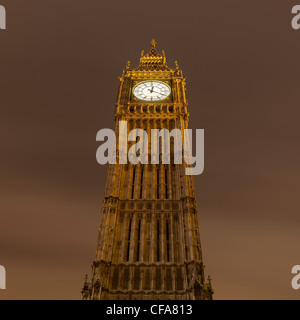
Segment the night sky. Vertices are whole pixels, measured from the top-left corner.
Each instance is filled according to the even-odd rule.
[[[158,51],[165,50],[168,65],[173,68],[175,59],[186,76],[190,116],[190,129],[205,129],[205,172],[195,177],[201,235],[206,274],[211,276],[216,299],[300,299],[300,292],[291,288],[291,268],[300,263],[300,224],[299,207],[300,201],[299,94],[300,72],[300,30],[296,31],[291,28],[292,7],[300,2],[280,0],[156,1],[43,0],[9,1],[0,1],[7,9],[7,30],[0,30],[0,131],[1,148],[0,167],[0,264],[7,268],[7,290],[0,290],[0,299],[80,299],[84,276],[90,272],[96,246],[98,226],[108,167],[96,163],[96,133],[103,128],[114,128],[114,111],[120,77],[128,59],[136,67],[142,49],[148,52],[151,38],[156,38]]]

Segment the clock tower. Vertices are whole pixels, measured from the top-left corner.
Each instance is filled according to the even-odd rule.
[[[86,278],[82,292],[83,300],[211,300],[213,292],[209,278],[205,279],[202,255],[198,217],[193,176],[185,174],[186,163],[174,164],[174,140],[170,142],[170,164],[163,164],[161,153],[156,164],[151,163],[151,151],[149,146],[149,161],[136,164],[122,164],[118,161],[122,154],[117,149],[117,162],[109,166],[98,237],[96,253],[92,266],[91,279]],[[132,69],[129,62],[121,77],[115,112],[115,132],[118,140],[120,132],[119,121],[127,121],[127,133],[136,128],[145,130],[150,138],[152,129],[180,129],[183,137],[183,130],[188,128],[188,119],[189,115],[185,79],[176,61],[176,68],[168,68],[164,51],[160,54],[156,48],[156,41],[152,39],[150,51],[146,54],[142,51],[139,66]]]

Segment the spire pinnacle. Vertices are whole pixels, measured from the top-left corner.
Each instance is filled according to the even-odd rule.
[[[212,287],[211,283],[212,279],[209,274],[208,279],[208,283],[210,287]]]
[[[157,41],[153,38],[150,43],[151,44],[151,48],[149,52],[145,54],[143,49],[141,54],[139,66],[135,69],[134,70],[152,71],[156,71],[171,70],[167,67],[166,62],[166,58],[165,53],[163,50],[161,55],[156,48]]]
[[[157,41],[153,38],[150,43],[152,48],[155,48],[157,43]]]

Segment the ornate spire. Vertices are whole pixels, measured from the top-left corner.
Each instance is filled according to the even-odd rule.
[[[154,47],[155,49],[157,42],[155,39],[152,39],[150,43],[153,49]]]
[[[86,273],[84,280],[85,280],[84,283],[84,287],[87,286],[88,286],[88,276]]]
[[[153,39],[150,41],[151,47],[150,51],[146,54],[145,55],[143,50],[142,52],[139,66],[134,70],[155,71],[161,71],[170,70],[166,64],[166,60],[165,53],[163,50],[161,55],[156,49],[157,40]]]
[[[213,294],[214,292],[212,288],[212,284],[211,283],[212,279],[209,274],[208,279],[208,281],[207,286],[208,284],[208,288]]]

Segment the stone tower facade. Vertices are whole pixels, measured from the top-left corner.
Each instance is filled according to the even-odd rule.
[[[82,292],[83,300],[211,300],[213,293],[210,281],[205,280],[193,176],[185,174],[186,163],[174,164],[174,142],[171,138],[170,149],[171,164],[163,164],[161,150],[157,164],[151,164],[151,151],[149,142],[149,162],[142,164],[122,164],[118,161],[109,166],[95,258],[93,263],[91,279],[86,278]],[[144,129],[151,136],[150,130],[166,128],[170,131],[176,128],[182,130],[188,127],[188,108],[185,79],[177,63],[174,69],[167,67],[164,50],[161,55],[156,48],[156,42],[152,39],[150,51],[146,54],[142,51],[139,67],[131,68],[129,62],[120,79],[120,84],[115,113],[116,124],[115,128],[116,138],[121,137],[119,125],[120,121],[127,121],[126,135],[134,128]],[[132,93],[137,84],[149,81],[167,84],[171,93],[166,97],[144,97],[141,89],[142,98],[137,97]],[[117,161],[122,156],[117,149]],[[155,89],[148,87],[149,94]]]

